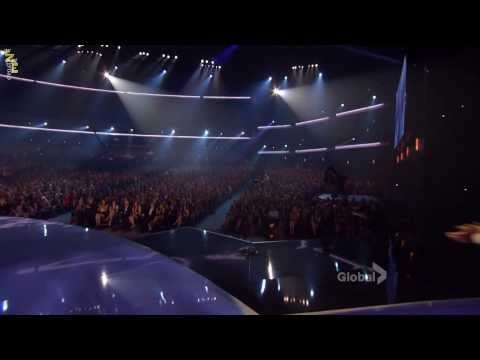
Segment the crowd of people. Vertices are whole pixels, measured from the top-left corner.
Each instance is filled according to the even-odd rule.
[[[225,232],[234,234],[244,237],[266,237],[271,239],[288,238],[316,238],[325,235],[345,236],[349,237],[362,236],[368,237],[370,232],[377,228],[378,218],[381,214],[378,203],[372,199],[355,200],[341,195],[333,198],[320,198],[319,194],[327,192],[331,190],[325,180],[325,172],[311,169],[282,169],[267,172],[265,176],[252,183],[250,186],[232,206],[225,220],[223,228]],[[370,180],[348,179],[342,186],[344,192],[365,195],[377,195],[376,186]]]
[[[247,178],[247,170],[239,168],[220,171],[191,170],[166,172],[156,171],[126,173],[87,171],[77,171],[31,170],[24,174],[18,173],[0,181],[0,216],[15,216],[46,219],[70,211],[72,224],[94,228],[106,228],[145,231],[156,231],[189,225],[194,225],[202,218],[214,211],[217,206],[231,195]]]
[[[216,209],[221,203],[230,197],[250,180],[250,184],[228,211],[222,228],[224,232],[244,237],[289,238],[316,238],[326,234],[347,237],[368,236],[375,228],[380,211],[378,203],[374,201],[348,199],[342,196],[334,198],[320,198],[318,194],[339,191],[333,188],[326,170],[299,168],[285,168],[267,171],[259,176],[252,176],[247,168],[232,168],[220,170],[144,171],[136,170],[120,172],[85,170],[60,170],[30,167],[4,170],[0,176],[0,216],[12,216],[47,219],[66,213],[71,215],[71,223],[90,228],[132,230],[143,232],[154,232],[184,226],[193,226]],[[377,195],[378,191],[373,181],[347,177],[342,183],[341,192],[348,194]]]

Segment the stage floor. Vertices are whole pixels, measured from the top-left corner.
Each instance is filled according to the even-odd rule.
[[[360,264],[324,251],[320,242],[315,240],[301,241],[290,240],[284,241],[252,242],[196,228],[182,228],[137,238],[137,241],[181,263],[207,278],[261,314],[287,314],[385,304],[387,303],[387,280],[380,284],[373,282],[343,282],[338,279],[340,273],[349,272],[353,274],[360,273],[369,275],[372,281],[372,264]],[[197,301],[208,301],[209,295],[207,289],[205,295]],[[250,248],[254,253],[247,254],[244,248]]]

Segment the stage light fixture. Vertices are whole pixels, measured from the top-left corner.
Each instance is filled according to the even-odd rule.
[[[214,63],[214,61],[211,61],[212,66]]]
[[[139,52],[138,55],[142,55],[142,52]]]
[[[104,45],[100,45],[100,47],[104,47]]]
[[[63,62],[61,63],[66,64],[66,60],[65,59],[61,61]]]
[[[268,81],[272,81],[272,77],[270,77],[272,76],[268,77]]]
[[[373,94],[372,99],[375,100],[376,98],[375,94],[374,96]]]
[[[121,46],[117,46],[117,49],[120,50],[121,48]]]
[[[165,58],[166,55],[164,54],[162,54],[162,58]]]
[[[209,78],[212,78],[214,76],[211,74],[210,73]]]
[[[104,73],[104,77],[107,78],[109,78],[110,75],[109,72],[105,71]]]
[[[134,132],[134,129],[132,128],[131,127],[130,132]]]
[[[149,53],[147,51],[146,56],[149,56]]]
[[[209,132],[209,130],[205,130],[204,132],[204,136],[208,136]]]
[[[110,45],[105,45],[106,48],[110,47],[108,46]]]
[[[101,53],[98,55],[101,57],[104,55]]]
[[[321,77],[324,75],[320,72],[318,76]]]
[[[203,58],[201,61],[202,65],[204,62]]]
[[[43,124],[44,126],[48,126],[48,122],[44,122]]]
[[[110,128],[110,131],[114,131],[115,129],[112,125]]]
[[[340,106],[343,107],[344,107],[344,106],[343,102]]]
[[[287,80],[289,78],[286,76],[284,76],[284,80]]]
[[[205,65],[203,63],[199,65],[202,67]]]
[[[171,135],[174,135],[175,133],[175,129],[173,129],[172,128]]]
[[[219,70],[220,69],[223,67],[219,66]]]
[[[168,71],[164,69],[162,73],[164,74]]]
[[[90,126],[88,125],[85,126],[86,129],[90,129]]]
[[[178,59],[178,56],[175,56],[174,58],[175,60]]]
[[[170,54],[169,56],[168,54],[166,58],[169,59],[170,58]]]
[[[117,70],[118,68],[118,66],[115,66],[114,69]]]
[[[0,54],[2,57],[5,53],[5,51],[4,50],[0,50]]]
[[[242,136],[246,133],[243,131],[239,134]]]

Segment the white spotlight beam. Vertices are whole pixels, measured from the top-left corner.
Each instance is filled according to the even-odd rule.
[[[76,130],[70,130],[51,128],[42,128],[29,126],[25,126],[5,124],[0,123],[0,128],[7,128],[27,130],[50,132],[68,133],[75,134],[95,135],[116,136],[138,137],[149,138],[168,138],[191,139],[204,139],[227,140],[249,140],[251,137],[239,136],[232,137],[222,136],[200,136],[178,135],[143,134],[127,133],[103,132],[99,132]]]
[[[384,146],[388,145],[388,143],[376,142],[371,142],[373,143],[368,143],[349,145],[343,145],[335,146],[334,149],[337,150],[344,150],[353,149],[368,148]]]
[[[324,147],[322,148],[313,148],[309,149],[295,150],[295,153],[300,154],[307,153],[324,152],[328,150],[329,149]]]
[[[385,106],[384,105],[384,103],[376,104],[376,105],[369,106],[351,110],[338,113],[336,113],[336,117],[342,117],[346,116],[360,113],[370,111],[379,109]]]
[[[154,93],[134,92],[126,91],[110,90],[78,86],[64,84],[31,79],[19,77],[0,74],[0,78],[10,80],[14,80],[28,82],[42,85],[51,86],[70,89],[77,90],[106,93],[117,94],[122,94],[142,96],[164,97],[173,98],[198,99],[207,99],[230,100],[248,100],[252,97],[242,96],[235,97],[231,96],[208,96],[186,95],[172,94]]]
[[[321,118],[304,121],[295,123],[296,126],[303,126],[312,124],[329,120],[331,118],[327,116],[328,117],[323,117]]]
[[[288,128],[292,126],[290,124],[286,124],[284,125],[274,125],[258,126],[257,129],[260,130],[271,129],[275,129]]]
[[[264,155],[273,155],[284,154],[288,154],[291,152],[287,150],[273,151],[265,150],[261,150],[257,152],[259,153],[257,154]]]

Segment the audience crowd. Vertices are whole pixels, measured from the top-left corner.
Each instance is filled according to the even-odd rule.
[[[223,230],[228,233],[239,235],[243,237],[266,237],[271,239],[288,238],[300,238],[319,237],[323,235],[329,235],[353,237],[363,236],[368,237],[373,230],[379,227],[375,225],[380,215],[379,206],[376,201],[364,200],[351,200],[340,194],[332,199],[320,199],[319,194],[332,191],[331,186],[325,183],[324,171],[308,169],[282,169],[270,171],[261,178],[254,182],[250,186],[232,206],[225,220]],[[379,195],[376,187],[371,181],[349,178],[342,187],[346,194]]]
[[[247,180],[247,171],[243,169],[231,169],[220,171],[200,171],[128,173],[96,172],[90,171],[31,171],[21,176],[17,175],[0,181],[0,216],[19,216],[45,219],[70,211],[72,224],[95,228],[105,228],[146,231],[158,231],[180,226],[193,225],[215,209]]]

